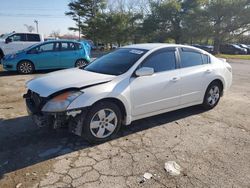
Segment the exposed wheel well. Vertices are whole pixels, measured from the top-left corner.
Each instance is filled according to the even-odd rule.
[[[221,89],[221,95],[223,95],[224,86],[222,81],[220,79],[216,79],[212,81],[208,86],[212,84],[212,83],[216,83],[215,82],[219,84]]]
[[[92,106],[96,104],[104,101],[107,102],[107,101],[110,102],[114,103],[118,106],[121,111],[122,115],[122,121],[124,121],[127,115],[125,106],[124,105],[119,99],[113,98],[106,98],[102,99],[94,103]]]

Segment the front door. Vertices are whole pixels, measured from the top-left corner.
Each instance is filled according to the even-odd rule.
[[[52,42],[48,43],[38,46],[36,50],[38,52],[37,54],[33,54],[32,59],[32,60],[35,64],[36,68],[41,69],[51,69],[62,68],[60,67],[59,56],[59,43],[57,42]]]
[[[26,42],[26,34],[14,34],[10,36],[5,40],[9,41],[4,47],[4,51],[5,55],[15,53],[18,51],[22,50],[26,47],[24,45]]]
[[[152,54],[142,63],[140,67],[149,67],[153,68],[155,73],[153,75],[149,76],[135,77],[137,76],[132,77],[130,83],[131,90],[132,112],[132,116],[138,116],[166,109],[175,107],[179,105],[180,101],[180,97],[179,70],[176,65],[176,52],[174,48],[172,49],[167,48],[156,51]]]

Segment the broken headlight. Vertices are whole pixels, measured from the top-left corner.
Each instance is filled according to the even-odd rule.
[[[64,93],[63,93],[53,98],[46,103],[42,109],[43,112],[61,112],[66,111],[67,107],[79,96],[83,93],[79,91],[69,91]]]

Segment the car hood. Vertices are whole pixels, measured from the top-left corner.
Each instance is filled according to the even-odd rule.
[[[42,97],[47,97],[59,91],[72,88],[76,88],[80,89],[86,87],[97,84],[99,84],[113,80],[116,76],[103,74],[96,73],[87,71],[77,68],[72,68],[74,69],[69,69],[55,72],[47,74],[43,76],[39,77],[27,82],[26,84],[27,88],[37,93]]]

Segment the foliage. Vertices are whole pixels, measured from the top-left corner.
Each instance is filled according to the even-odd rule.
[[[124,44],[126,43],[149,42],[164,42],[173,41],[176,43],[214,43],[217,52],[221,43],[230,41],[237,38],[250,29],[250,0],[137,0],[136,2],[131,0],[119,0],[115,1],[107,0],[72,0],[69,4],[70,11],[66,13],[76,21],[77,28],[69,28],[71,29],[81,31],[86,37],[90,38],[96,42]]]

